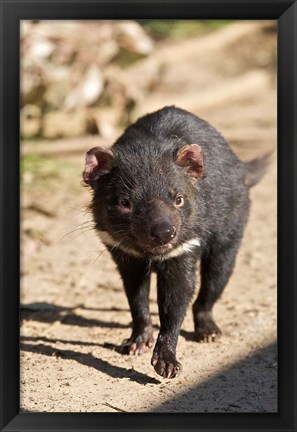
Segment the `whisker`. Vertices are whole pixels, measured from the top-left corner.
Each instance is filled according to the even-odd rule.
[[[92,263],[92,265],[96,263],[100,257],[105,253],[103,252],[107,252],[107,250],[105,246],[101,252],[100,250],[99,256],[98,254]]]
[[[85,227],[82,225],[78,227],[77,227],[70,231],[64,234],[58,241],[58,243],[59,243],[64,240],[64,239],[72,234],[79,232],[77,233],[79,234],[73,237],[74,239],[78,237],[78,236],[94,230],[94,228],[93,226]]]
[[[148,262],[146,269],[145,277],[147,277],[150,273],[151,272],[152,260],[149,259]]]
[[[87,225],[89,225],[93,227],[95,227],[94,222],[90,220],[88,221],[82,222],[70,225],[65,226],[65,227],[70,228],[76,229],[77,228],[83,227]]]

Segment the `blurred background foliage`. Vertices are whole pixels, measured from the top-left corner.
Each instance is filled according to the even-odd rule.
[[[220,20],[151,20],[129,21],[43,21],[21,21],[21,137],[25,139],[71,137],[86,135],[99,135],[104,139],[114,139],[116,129],[124,127],[142,112],[148,97],[163,92],[172,94],[171,98],[166,97],[164,102],[188,105],[180,97],[176,98],[183,75],[185,82],[191,82],[192,90],[198,97],[203,89],[212,83],[212,76],[207,81],[208,67],[211,56],[216,54],[209,51],[209,59],[199,61],[204,38],[229,26],[236,25],[234,21]],[[234,46],[234,58],[241,54],[243,67],[248,55],[252,63],[256,60],[261,67],[271,65],[275,60],[276,54],[269,43],[276,30],[274,23],[265,23],[261,26],[251,29],[250,51],[247,32],[235,28],[233,40],[228,33],[222,35],[222,39],[228,38],[230,47]],[[168,79],[174,62],[182,64],[179,71],[175,66],[176,84]],[[226,72],[232,73],[232,58],[220,65],[220,71],[229,68]],[[262,47],[253,42],[254,35],[263,31]],[[193,75],[199,75],[203,80],[197,83],[193,80]],[[228,54],[228,44],[221,48]],[[193,44],[197,41],[197,51],[193,50]],[[252,52],[253,46],[257,46],[257,52]],[[188,77],[184,65],[188,68]],[[203,69],[206,75],[202,78]]]
[[[230,23],[234,21],[230,20],[169,20],[142,20],[138,21],[149,34],[156,40],[160,40],[168,38],[176,40],[196,35],[200,33],[217,29]]]
[[[266,139],[265,131],[256,132],[257,125],[272,127],[273,114],[262,117],[264,99],[269,107],[274,110],[276,69],[276,21],[197,20],[53,21],[21,21],[20,60],[20,118],[21,140],[25,145],[21,160],[21,170],[28,182],[32,183],[32,172],[43,181],[58,174],[62,168],[66,172],[66,166],[57,166],[58,162],[52,162],[63,147],[63,152],[82,152],[82,142],[79,137],[96,137],[96,145],[110,145],[124,128],[139,116],[172,103],[207,119],[225,133],[232,144],[241,143],[252,135],[258,140]],[[56,140],[73,140],[65,144],[58,143],[59,149],[54,156],[49,154]],[[250,122],[253,129],[246,132]]]

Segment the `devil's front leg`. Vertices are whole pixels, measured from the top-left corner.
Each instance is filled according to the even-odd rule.
[[[130,354],[139,355],[149,351],[154,342],[152,324],[149,309],[150,272],[149,262],[125,255],[116,251],[112,251],[113,257],[117,265],[122,278],[125,290],[129,304],[132,317],[132,333],[130,338],[123,341],[124,352]]]
[[[192,256],[184,256],[159,263],[157,273],[158,302],[160,321],[160,330],[153,354],[151,362],[156,372],[160,375],[167,378],[172,378],[178,375],[181,371],[181,365],[176,358],[176,347],[180,329],[186,313],[187,307],[192,297],[195,287],[195,275],[196,259]]]

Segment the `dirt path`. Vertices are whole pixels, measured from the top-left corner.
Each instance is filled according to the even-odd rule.
[[[27,174],[22,197],[22,220],[23,242],[21,299],[22,309],[21,346],[21,407],[23,411],[112,412],[154,411],[159,412],[277,412],[276,307],[276,158],[272,163],[266,176],[251,192],[252,205],[251,214],[234,273],[214,312],[224,334],[220,341],[210,344],[197,344],[193,339],[193,325],[190,307],[182,329],[176,354],[183,365],[183,373],[174,380],[161,379],[150,365],[150,354],[137,357],[124,356],[117,350],[123,339],[129,336],[131,317],[120,278],[111,259],[93,232],[91,218],[85,211],[90,197],[89,192],[79,185],[85,150],[98,144],[98,139],[88,137],[83,144],[78,140],[52,143],[50,160],[56,167],[59,175],[41,181]],[[231,31],[215,35],[218,40],[224,35],[229,38],[224,46],[224,52],[218,51],[213,34],[205,38],[199,61],[204,72],[193,76],[191,69],[194,41],[184,47],[184,61],[188,66],[179,77],[178,91],[173,87],[176,62],[169,64],[161,85],[146,101],[143,109],[172,103],[193,111],[205,118],[221,130],[242,159],[250,159],[276,146],[276,128],[275,79],[272,67],[263,65],[263,55],[267,59],[275,47],[270,33],[262,30],[260,23],[250,29],[251,37],[243,44],[247,31],[243,24]],[[154,282],[151,297],[151,310],[156,336],[159,323]],[[210,70],[215,84],[208,93],[204,88],[204,80]],[[197,97],[190,84],[203,88]],[[225,54],[224,67],[218,69],[218,65]],[[183,82],[188,83],[183,92],[179,91]],[[262,47],[254,53],[254,46]],[[47,145],[39,147],[46,152]],[[239,56],[238,43],[243,55]],[[218,91],[215,103],[215,86]],[[261,57],[257,64],[256,54]]]

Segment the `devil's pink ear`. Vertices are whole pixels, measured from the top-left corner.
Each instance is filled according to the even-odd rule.
[[[112,166],[113,156],[112,151],[108,149],[104,149],[100,147],[95,147],[91,149],[86,153],[85,169],[83,173],[83,179],[86,184],[93,186],[95,181],[101,176],[110,172]]]
[[[184,167],[188,167],[187,171],[192,180],[196,181],[200,178],[206,177],[205,176],[204,163],[203,159],[203,155],[201,147],[197,144],[187,144],[182,147],[177,151],[176,158],[176,163],[180,166]]]

